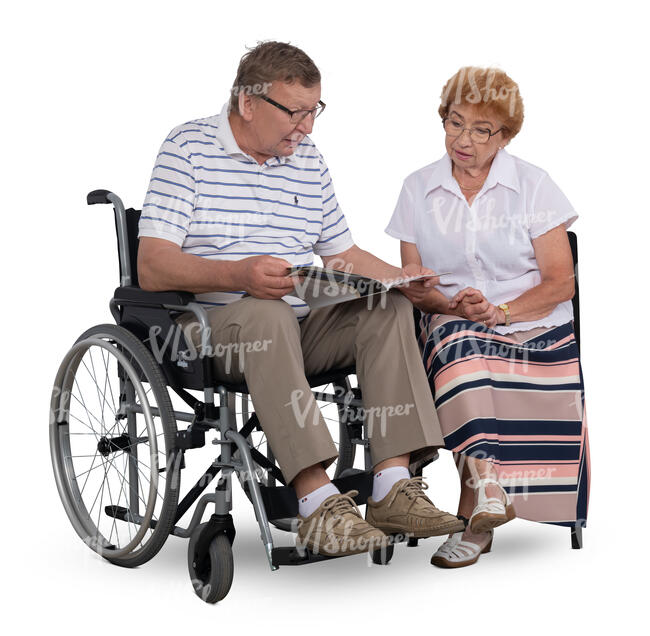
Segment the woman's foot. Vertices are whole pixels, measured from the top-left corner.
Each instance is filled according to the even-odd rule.
[[[465,531],[449,535],[449,537],[434,554],[431,559],[431,564],[444,568],[455,568],[468,566],[474,564],[478,559],[480,555],[489,552],[491,548],[493,536],[493,532],[475,533],[468,527]]]
[[[486,478],[478,481],[476,488],[477,503],[472,513],[468,526],[474,534],[484,533],[509,521],[515,517],[514,508],[507,493],[494,478]]]

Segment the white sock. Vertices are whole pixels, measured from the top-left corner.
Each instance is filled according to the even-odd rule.
[[[395,483],[402,479],[410,479],[410,474],[408,468],[403,466],[394,466],[382,470],[375,474],[373,480],[373,484],[372,497],[373,501],[377,502],[383,499],[389,492]]]
[[[331,481],[304,496],[298,500],[299,511],[299,515],[304,518],[310,516],[321,504],[329,496],[341,493]]]

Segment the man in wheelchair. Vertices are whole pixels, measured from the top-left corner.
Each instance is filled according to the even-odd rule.
[[[303,51],[285,43],[265,42],[250,50],[241,60],[230,99],[219,115],[192,121],[175,128],[164,141],[156,161],[140,219],[138,262],[139,286],[150,291],[178,290],[193,292],[208,311],[212,352],[229,351],[229,355],[212,355],[216,377],[246,383],[268,442],[287,482],[293,486],[299,500],[298,541],[324,554],[350,554],[375,548],[386,540],[384,533],[402,533],[417,537],[436,536],[463,530],[462,520],[439,509],[424,495],[422,477],[411,477],[410,470],[433,456],[443,440],[414,333],[411,302],[396,289],[371,306],[365,298],[311,310],[295,296],[294,279],[286,275],[288,266],[312,264],[316,253],[325,265],[381,279],[396,279],[405,273],[356,246],[337,202],[327,165],[308,135],[325,105],[320,99],[320,71]],[[340,493],[325,471],[338,454],[306,377],[355,365],[367,412],[382,414],[382,423],[367,428],[375,480],[364,520],[349,493]],[[178,318],[188,340],[200,347],[199,328],[193,313]]]

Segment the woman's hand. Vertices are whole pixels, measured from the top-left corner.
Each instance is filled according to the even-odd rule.
[[[407,278],[415,276],[429,275],[436,277],[406,283],[397,287],[414,305],[416,305],[426,299],[432,289],[439,281],[439,279],[432,270],[417,264],[412,263],[404,266],[401,271],[400,278]]]
[[[468,319],[478,323],[484,323],[487,327],[492,328],[498,324],[502,319],[503,312],[499,308],[492,304],[485,298],[480,290],[469,287],[462,290],[455,295],[450,302],[449,307],[452,311],[456,309],[458,313]]]

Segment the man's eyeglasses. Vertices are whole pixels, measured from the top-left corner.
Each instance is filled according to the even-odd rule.
[[[451,137],[459,137],[465,130],[469,130],[471,140],[478,144],[486,144],[492,136],[503,130],[503,126],[493,133],[489,128],[479,127],[465,128],[462,121],[455,119],[446,117],[442,119],[445,133]]]
[[[303,121],[306,117],[311,115],[314,119],[320,115],[324,111],[326,104],[319,100],[318,105],[314,109],[291,110],[272,99],[264,95],[259,95],[260,98],[279,109],[289,114],[291,123],[297,124]]]

